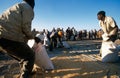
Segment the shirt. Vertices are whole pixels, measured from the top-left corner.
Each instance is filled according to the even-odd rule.
[[[116,27],[117,27],[115,20],[112,17],[108,17],[106,16],[104,21],[101,21],[101,20],[99,21],[100,25],[104,33],[108,34],[108,35],[116,35],[117,34]],[[115,32],[114,31],[115,31]],[[113,33],[114,32],[114,33]]]
[[[3,38],[11,40],[20,42],[24,42],[26,38],[27,39],[32,39],[33,37],[33,35],[31,31],[31,24],[34,17],[34,13],[32,8],[29,4],[24,1],[20,3],[14,5],[8,9],[1,15],[0,16],[0,37]]]

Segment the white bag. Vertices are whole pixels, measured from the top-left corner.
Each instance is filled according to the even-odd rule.
[[[104,42],[105,41],[109,40],[108,34],[106,33],[105,32],[102,36]]]
[[[37,44],[36,42],[33,47],[33,48],[35,51],[35,64],[41,68],[46,69],[44,70],[48,70],[51,69],[49,70],[54,69],[54,67],[48,55],[44,46],[40,43]]]
[[[118,55],[118,49],[116,45],[111,41],[107,42],[104,42],[103,41],[101,50],[102,52],[102,62],[117,62],[119,58]]]
[[[66,48],[70,48],[70,45],[65,41],[62,42],[64,47]]]

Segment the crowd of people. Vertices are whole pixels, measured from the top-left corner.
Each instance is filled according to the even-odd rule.
[[[43,29],[43,31],[38,31],[38,34],[35,36],[39,36],[39,37],[42,41],[45,46],[50,48],[48,49],[51,51],[55,48],[59,48],[62,47],[60,48],[65,47],[63,45],[63,41],[69,41],[84,40],[89,40],[87,39],[91,40],[100,39],[103,37],[101,36],[103,32],[102,31],[102,30],[97,31],[96,29],[90,31],[84,30],[77,31],[74,27],[70,28],[69,26],[65,31],[63,28],[53,28],[52,31],[50,31],[47,29]]]
[[[101,39],[101,36],[103,32],[101,31],[103,30],[98,30],[98,31],[95,29],[89,31],[87,30],[82,30],[78,31],[73,27],[72,26],[71,30],[69,26],[65,33],[67,34],[65,34],[66,40],[80,40],[89,39],[90,40]]]

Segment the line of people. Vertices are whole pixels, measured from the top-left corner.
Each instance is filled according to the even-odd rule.
[[[47,29],[43,29],[43,31],[38,31],[38,34],[37,34],[42,41],[45,46],[49,48],[49,51],[51,51],[55,48],[59,48],[62,47],[60,48],[64,47],[63,41],[73,41],[77,40],[90,39],[100,39],[102,34],[102,31],[100,30],[98,31],[95,29],[88,32],[86,31],[88,30],[82,30],[78,32],[74,27],[70,28],[69,26],[66,30],[65,32],[62,27],[62,29],[60,28],[56,28],[58,29],[53,28],[52,31],[48,31]]]

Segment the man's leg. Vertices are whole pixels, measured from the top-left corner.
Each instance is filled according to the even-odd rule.
[[[32,52],[32,48],[31,50],[28,45],[26,43],[18,42],[13,41],[5,39],[0,39],[0,46],[7,51],[8,54],[12,55],[12,56],[21,60],[23,64],[22,66],[20,78],[29,78],[30,75],[32,71],[34,63],[35,55],[33,51]]]
[[[49,47],[49,51],[52,51],[53,49],[53,39],[51,37]]]

